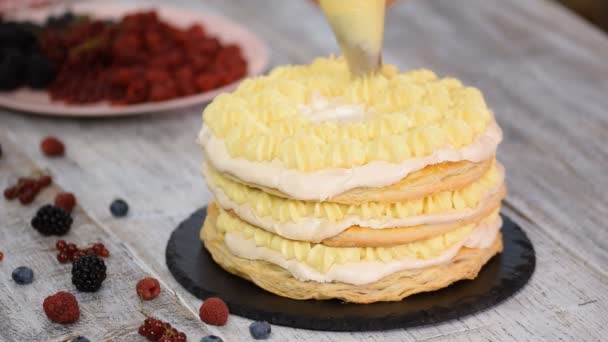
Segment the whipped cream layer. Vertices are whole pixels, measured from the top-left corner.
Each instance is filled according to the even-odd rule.
[[[495,240],[502,225],[502,220],[499,215],[495,221],[481,224],[472,231],[467,238],[455,244],[441,254],[433,258],[424,260],[420,259],[406,258],[386,263],[378,261],[365,261],[340,264],[334,264],[326,273],[322,273],[302,262],[292,259],[288,260],[278,252],[265,247],[258,247],[253,239],[247,239],[241,233],[233,232],[226,233],[224,237],[226,245],[232,254],[242,258],[254,260],[263,260],[277,265],[287,270],[296,278],[302,281],[329,282],[341,282],[356,285],[362,285],[375,282],[389,275],[403,270],[424,268],[447,263],[451,261],[462,247],[471,248],[489,248]]]
[[[321,218],[309,217],[304,218],[298,222],[278,222],[269,216],[260,216],[249,204],[238,204],[227,196],[222,189],[210,185],[209,187],[220,207],[226,210],[231,210],[241,219],[255,226],[289,239],[303,241],[318,242],[337,235],[352,226],[358,226],[375,229],[381,229],[416,226],[426,224],[436,224],[465,219],[473,216],[486,209],[489,199],[500,190],[504,182],[504,169],[501,164],[496,164],[500,179],[497,186],[489,192],[485,194],[479,205],[475,208],[468,208],[447,213],[422,215],[402,218],[365,219],[354,215],[346,217],[342,220],[336,222]]]
[[[362,121],[367,117],[368,117],[374,114],[362,104],[348,104],[340,99],[334,99],[322,97],[317,93],[314,92],[310,103],[305,105],[299,105],[298,108],[301,114],[308,119],[314,122],[330,121],[340,123],[349,123]]]
[[[427,156],[410,158],[400,163],[390,163],[382,161],[374,161],[361,166],[350,168],[327,169],[311,172],[304,172],[293,169],[288,169],[277,160],[270,162],[254,162],[241,157],[231,157],[223,140],[214,136],[209,128],[204,125],[199,136],[199,142],[202,146],[207,160],[216,170],[230,174],[246,182],[276,189],[294,199],[316,201],[323,201],[352,189],[363,187],[382,187],[396,183],[411,173],[433,164],[462,161],[479,162],[493,157],[502,138],[502,132],[496,122],[492,121],[483,133],[471,144],[459,149],[440,149]]]

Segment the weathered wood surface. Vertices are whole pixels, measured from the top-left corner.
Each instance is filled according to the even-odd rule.
[[[428,67],[443,75],[453,75],[481,88],[506,134],[499,154],[508,171],[509,192],[504,211],[522,225],[534,242],[538,259],[537,270],[530,284],[515,297],[488,311],[443,324],[413,329],[368,333],[321,333],[273,326],[273,341],[457,341],[498,340],[601,341],[608,333],[608,231],[605,219],[608,215],[608,149],[605,144],[608,136],[608,37],[551,2],[540,0],[413,0],[400,2],[388,12],[384,59],[403,68]],[[145,311],[169,320],[187,332],[193,342],[210,332],[230,341],[248,340],[248,320],[232,316],[227,326],[220,328],[206,326],[195,318],[200,301],[184,291],[170,276],[164,262],[164,248],[170,232],[178,223],[211,198],[200,175],[201,154],[193,141],[200,125],[200,107],[176,113],[116,119],[56,119],[0,111],[0,141],[5,151],[0,163],[0,186],[4,187],[11,176],[24,173],[32,166],[49,169],[59,187],[75,192],[81,205],[73,231],[66,238],[80,242],[103,240],[111,250],[109,281],[99,294],[78,296],[85,310],[82,322],[62,329],[47,323],[39,307],[43,297],[60,289],[70,288],[67,266],[58,266],[49,250],[55,239],[42,239],[26,225],[35,208],[44,202],[43,197],[27,210],[0,199],[0,249],[7,255],[0,265],[0,341],[61,340],[80,333],[101,340],[144,341],[132,335],[143,314],[133,289],[135,279],[149,273],[162,278],[165,291],[160,299],[143,304]],[[304,62],[338,50],[321,14],[305,0],[175,1],[195,9],[220,13],[241,21],[266,40],[272,51],[272,65]],[[67,157],[51,160],[40,155],[37,144],[48,133],[62,137],[68,146]],[[11,269],[24,263],[36,269],[38,281],[31,287],[17,288],[10,278]],[[132,207],[129,217],[119,220],[112,218],[107,207],[116,196],[126,199]],[[48,201],[53,191],[44,194]]]

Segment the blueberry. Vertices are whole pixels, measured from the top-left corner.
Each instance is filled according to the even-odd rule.
[[[213,335],[209,335],[204,337],[203,337],[200,342],[223,342],[223,341],[220,337]]]
[[[82,336],[79,336],[70,341],[73,342],[89,342],[91,341],[87,338]]]
[[[118,217],[123,217],[127,215],[129,209],[128,205],[124,200],[120,199],[115,199],[112,203],[110,207],[110,210],[113,216]]]
[[[32,284],[34,275],[32,269],[28,268],[30,267],[21,266],[13,270],[12,275],[13,280],[18,284],[21,285]]]
[[[25,78],[27,83],[31,88],[38,89],[45,88],[54,78],[56,73],[55,68],[49,59],[41,55],[37,54],[32,54],[27,61],[26,67]]]
[[[261,339],[267,339],[269,336],[271,332],[271,327],[269,323],[265,321],[254,321],[249,327],[250,333],[254,339],[258,340]]]

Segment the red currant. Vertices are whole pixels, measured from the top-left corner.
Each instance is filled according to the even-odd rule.
[[[74,253],[79,250],[78,249],[76,245],[72,243],[68,243],[70,244],[67,244],[66,249],[68,253]]]
[[[70,259],[69,255],[65,252],[60,252],[57,256],[57,260],[61,263],[67,263]]]
[[[65,240],[58,240],[56,243],[56,248],[61,251],[62,251],[66,248],[67,244]]]

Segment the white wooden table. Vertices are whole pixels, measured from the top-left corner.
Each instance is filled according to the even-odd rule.
[[[428,67],[443,75],[453,75],[481,88],[506,134],[499,153],[508,171],[509,194],[503,210],[525,229],[535,245],[538,266],[530,283],[517,295],[488,311],[442,324],[412,329],[365,333],[325,333],[273,326],[272,341],[544,341],[607,341],[608,336],[608,176],[608,37],[551,2],[543,0],[413,0],[400,2],[388,13],[384,59],[403,68]],[[249,341],[248,320],[233,315],[226,326],[218,328],[201,323],[197,314],[201,302],[178,285],[166,268],[163,249],[173,228],[196,209],[207,203],[210,197],[200,174],[201,154],[194,140],[201,123],[199,107],[182,112],[115,119],[58,119],[0,111],[0,142],[5,154],[0,160],[0,185],[3,190],[14,176],[25,174],[36,168],[49,170],[58,188],[47,190],[28,208],[0,198],[0,249],[6,256],[0,264],[0,341],[65,341],[81,333],[94,341],[145,341],[136,333],[146,313],[164,319],[188,334],[190,341],[199,341],[202,336],[215,333],[227,341]],[[313,57],[338,52],[332,36],[319,11],[303,0],[194,0],[172,2],[195,10],[220,13],[245,23],[272,47],[272,65],[309,62]],[[29,221],[38,206],[50,201],[59,188],[76,193],[80,206],[75,212],[75,224],[66,239],[81,244],[102,240],[113,255],[108,259],[109,277],[100,291],[93,294],[77,293],[70,284],[70,267],[55,261],[54,238],[43,238],[29,227]],[[60,290],[73,290],[81,304],[82,318],[77,324],[64,326],[49,323],[40,307],[44,297]],[[159,298],[141,304],[133,290],[137,279],[149,274],[161,279],[163,290]],[[37,144],[46,134],[61,137],[67,145],[67,156],[58,160],[42,157]],[[12,269],[23,264],[33,268],[37,278],[31,286],[18,286],[10,278]],[[122,220],[111,217],[108,207],[111,201],[119,196],[131,205],[130,215]]]

